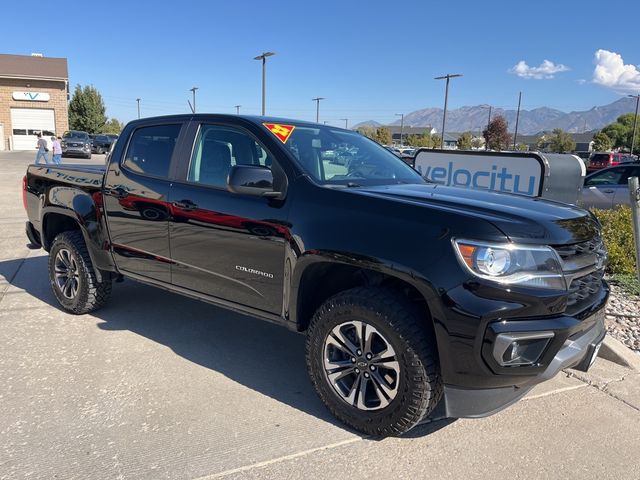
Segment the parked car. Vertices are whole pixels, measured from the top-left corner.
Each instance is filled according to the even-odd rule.
[[[609,290],[603,278],[606,256],[599,223],[588,211],[570,205],[513,195],[432,184],[378,144],[353,131],[291,120],[233,115],[188,114],[136,120],[126,125],[105,166],[30,165],[23,180],[23,199],[28,217],[25,230],[32,244],[49,252],[48,268],[51,288],[61,308],[76,315],[91,312],[106,304],[113,281],[125,277],[263,319],[306,333],[306,363],[312,384],[329,410],[346,424],[366,434],[382,436],[403,434],[427,417],[441,401],[447,417],[482,417],[510,406],[538,384],[568,368],[589,369],[605,336],[604,310]],[[347,166],[331,164],[321,153],[339,146],[353,154]],[[284,376],[291,365],[280,365]]]
[[[640,165],[634,164],[623,164],[596,171],[585,178],[580,205],[586,208],[592,208],[609,209],[619,205],[630,205],[630,200],[628,184],[628,178],[633,176],[640,177]]]
[[[591,172],[602,169],[618,165],[622,163],[631,163],[638,160],[637,156],[627,153],[605,152],[596,152],[591,155],[587,167],[587,171]]]
[[[113,140],[117,140],[119,137],[119,135],[115,134],[106,134],[106,136]]]
[[[80,156],[89,159],[91,158],[91,140],[88,132],[71,130],[72,131],[67,131],[63,134],[61,143],[62,153],[62,157],[75,156]]]
[[[108,152],[110,148],[113,141],[112,139],[105,135],[95,135],[93,139],[91,149],[92,153],[102,154],[103,153]]]

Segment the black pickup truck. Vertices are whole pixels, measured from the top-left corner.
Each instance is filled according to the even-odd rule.
[[[363,432],[379,436],[403,434],[429,415],[440,401],[449,417],[482,417],[516,402],[534,386],[568,367],[588,370],[605,335],[603,316],[609,290],[603,278],[606,255],[597,220],[584,209],[538,199],[430,184],[395,155],[355,132],[329,126],[274,118],[198,114],[149,118],[128,123],[105,166],[29,166],[24,181],[24,202],[28,213],[27,234],[32,244],[48,250],[51,287],[63,309],[76,314],[89,313],[106,303],[113,281],[125,277],[274,322],[306,334],[306,361],[310,378],[320,398],[338,419]],[[335,151],[349,151],[349,162],[334,162]]]

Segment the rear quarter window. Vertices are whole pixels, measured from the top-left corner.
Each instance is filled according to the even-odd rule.
[[[181,124],[171,124],[167,125],[158,125],[138,128],[133,133],[125,155],[123,166],[128,169],[134,172],[156,177],[168,177],[169,168],[171,160],[181,127]]]

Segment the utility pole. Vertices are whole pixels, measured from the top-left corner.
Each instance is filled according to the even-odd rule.
[[[276,54],[273,52],[263,52],[261,55],[254,57],[254,60],[262,60],[262,116],[265,116],[266,108],[266,103],[265,99],[266,95],[266,58]]]
[[[402,117],[401,118],[401,122],[400,141],[400,146],[404,145],[403,144],[403,130],[404,118],[404,114],[402,113],[397,113],[394,115]]]
[[[339,119],[345,122],[345,127],[343,128],[348,129],[348,119],[346,118],[342,118],[344,119]]]
[[[193,96],[193,102],[192,106],[190,103],[191,110],[192,108],[192,113],[196,114],[196,92],[198,89],[198,87],[192,87],[192,88],[188,90],[191,91]]]
[[[640,100],[640,94],[635,94],[637,95],[628,95],[629,97],[637,99],[636,100],[636,104],[633,130],[631,148],[630,152],[633,156],[633,153],[635,145],[635,141],[637,124],[638,114],[638,108]],[[639,270],[640,272],[640,268],[639,266]]]
[[[317,97],[311,100],[314,101],[317,103],[316,116],[316,123],[319,123],[319,107],[320,101],[326,99],[323,97]]]
[[[444,108],[443,115],[443,119],[441,137],[441,143],[440,148],[443,149],[444,147],[444,141],[446,121],[447,105],[448,99],[448,95],[449,83],[451,78],[461,77],[463,74],[447,74],[443,76],[433,78],[437,80],[446,79],[445,96]]]
[[[489,109],[489,113],[488,118],[487,129],[489,129],[489,126],[491,122],[492,111],[492,107],[490,104]]]
[[[239,110],[241,106],[242,105],[235,105],[234,108],[236,108],[236,114],[239,115]]]
[[[521,100],[522,92],[519,92],[519,98],[517,112],[515,128],[514,136],[513,149],[514,150],[516,150],[516,141],[518,129],[519,117],[521,104]]]
[[[136,99],[137,105],[138,120],[139,118],[140,120],[140,103],[141,99],[139,98]]]

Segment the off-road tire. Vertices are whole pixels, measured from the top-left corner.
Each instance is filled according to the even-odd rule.
[[[321,400],[336,417],[349,426],[365,434],[382,437],[400,435],[408,431],[433,411],[442,396],[442,383],[439,370],[436,342],[428,318],[420,318],[420,311],[401,295],[387,289],[376,287],[358,287],[340,293],[330,298],[315,312],[307,332],[306,351],[306,360],[309,376]],[[399,385],[396,396],[386,407],[376,410],[363,410],[351,405],[340,397],[330,382],[324,367],[324,343],[333,328],[348,320],[355,320],[367,323],[379,331],[394,349],[400,366]]]
[[[50,283],[54,294],[64,310],[74,314],[85,314],[98,309],[104,305],[110,296],[112,287],[111,278],[103,275],[102,282],[98,280],[83,237],[80,231],[65,231],[56,236],[50,249],[48,266]],[[55,269],[56,256],[63,249],[67,250],[76,262],[78,273],[78,285],[77,292],[71,299],[66,297],[56,282]]]

